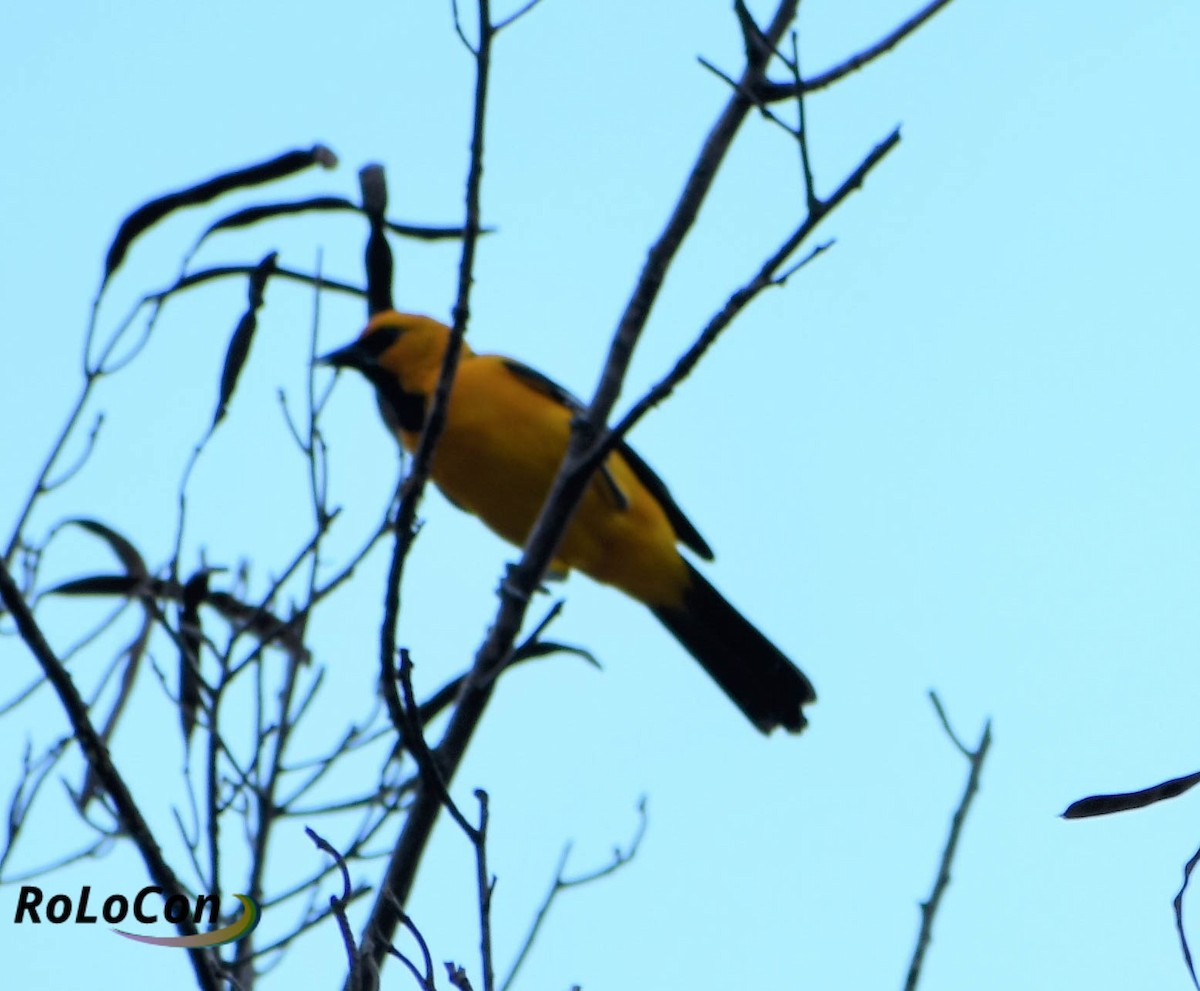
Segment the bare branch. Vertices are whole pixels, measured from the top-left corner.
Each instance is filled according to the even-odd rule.
[[[793,30],[791,34],[792,58],[791,64],[796,84],[797,127],[795,132],[800,156],[805,188],[807,210],[810,215],[819,208],[819,200],[815,191],[814,179],[809,150],[809,134],[805,111],[804,96],[801,78],[797,32]]]
[[[646,800],[643,795],[638,804],[639,823],[634,836],[626,850],[615,849],[613,858],[608,864],[590,872],[567,879],[564,874],[571,849],[570,842],[565,846],[560,857],[553,882],[536,914],[530,929],[499,991],[508,991],[531,949],[556,897],[562,892],[571,888],[583,886],[614,873],[634,858],[639,849],[647,828]]]
[[[474,991],[466,973],[465,969],[455,964],[451,961],[446,961],[444,965],[446,969],[449,981],[459,991]]]
[[[334,916],[346,906],[368,894],[371,889],[366,885],[359,885],[353,889],[348,898],[338,899],[336,908],[332,903],[320,911],[310,915],[290,932],[279,939],[256,950],[254,956],[256,960],[277,952],[285,948],[306,932],[316,927],[327,918]],[[311,882],[310,887],[314,888],[319,882],[319,878]]]
[[[810,92],[825,88],[874,61],[885,54],[918,29],[952,1],[950,0],[934,0],[877,42],[841,63],[802,82],[803,91]],[[769,101],[788,99],[795,95],[796,84],[769,84],[762,91],[762,99]]]
[[[91,722],[86,706],[68,674],[45,639],[6,567],[0,561],[0,598],[12,615],[22,638],[39,663],[59,698],[86,759],[117,808],[122,825],[135,844],[152,878],[168,893],[181,892],[185,889],[163,857],[157,842],[127,786],[111,760],[107,750]],[[219,991],[220,979],[217,962],[209,949],[191,948],[188,953],[202,991]],[[191,920],[185,917],[175,924],[183,935],[195,935],[197,931]]]
[[[953,743],[968,760],[970,771],[964,791],[953,817],[930,898],[921,904],[921,923],[905,983],[905,991],[916,991],[925,955],[931,940],[933,924],[942,898],[950,882],[950,870],[967,813],[978,787],[982,766],[991,743],[991,722],[987,720],[979,743],[975,750],[967,750],[951,729],[940,701],[934,692],[930,696],[943,727]]]
[[[930,691],[929,696],[943,729],[960,753],[970,761],[975,758],[975,753],[966,746],[952,728],[940,699],[935,692]]]
[[[0,882],[11,883],[13,878],[4,876],[4,867],[14,852],[29,811],[50,774],[67,751],[72,738],[63,736],[34,758],[32,742],[27,740],[21,760],[21,774],[9,802],[5,823],[4,847],[0,847]],[[85,855],[97,847],[91,845],[80,854],[70,856],[66,863]],[[104,843],[108,837],[103,837],[98,843]]]
[[[70,412],[35,480],[30,492],[19,513],[2,560],[5,569],[11,568],[17,551],[22,545],[24,529],[39,498],[48,491],[47,481],[63,451],[69,438],[75,427],[94,386],[97,376],[90,372],[85,375],[84,384],[74,406]]]
[[[1194,985],[1200,991],[1200,980],[1198,980],[1193,958],[1187,938],[1183,922],[1183,898],[1189,884],[1193,872],[1200,860],[1200,850],[1197,850],[1185,865],[1183,882],[1173,902],[1174,917],[1184,959]]]
[[[447,785],[434,753],[430,750],[424,737],[419,707],[415,699],[411,678],[412,663],[407,649],[401,647],[398,674],[403,694],[403,700],[400,731],[407,748],[417,762],[424,785],[436,791],[447,810],[471,842],[478,848],[482,841],[479,831],[469,823],[448,792]],[[486,800],[480,799],[484,810],[480,817],[486,823]],[[395,692],[394,682],[390,691]]]
[[[460,41],[467,50],[474,56],[478,57],[478,51],[471,43],[467,37],[461,21],[457,0],[451,0],[451,7],[454,29]]]
[[[480,922],[481,956],[483,973],[484,991],[493,991],[495,984],[492,943],[491,920],[491,905],[496,879],[489,875],[487,860],[487,837],[489,809],[487,792],[482,789],[476,789],[475,794],[480,806],[479,821],[475,836],[475,844],[477,875],[478,906]]]
[[[330,896],[330,910],[337,920],[348,959],[348,966],[352,969],[356,966],[358,959],[358,951],[351,928],[345,913],[345,908],[351,898],[353,889],[347,864],[341,854],[322,837],[309,827],[305,827],[305,832],[318,848],[333,858],[343,878],[343,893],[341,897]]]
[[[104,414],[100,413],[96,417],[85,441],[84,448],[77,457],[74,463],[64,468],[62,474],[54,479],[46,479],[43,484],[42,491],[47,493],[63,486],[78,474],[94,451],[98,435],[104,423]]]
[[[767,119],[794,137],[796,133],[794,129],[774,113],[757,92],[751,92],[745,89],[741,82],[732,78],[707,59],[701,56],[697,60],[701,66],[709,71],[735,90],[741,93],[752,101],[758,111]]]
[[[509,26],[527,14],[541,2],[541,0],[528,0],[524,4],[513,13],[506,17],[496,22],[493,26],[492,31],[493,35],[497,34],[505,28]]]
[[[732,294],[724,306],[707,324],[694,343],[677,362],[673,369],[628,410],[617,425],[600,438],[588,456],[588,464],[599,464],[647,412],[667,398],[678,384],[689,374],[720,334],[764,289],[777,285],[823,250],[820,246],[781,277],[775,274],[815,230],[818,225],[851,193],[860,187],[868,174],[900,141],[898,128],[872,149],[852,172],[828,198],[817,200],[802,223],[765,262],[756,274]]]
[[[433,452],[443,430],[448,413],[450,389],[458,363],[469,316],[469,302],[479,230],[487,99],[493,31],[488,0],[478,0],[479,42],[474,52],[476,66],[473,122],[465,200],[465,222],[452,327],[439,379],[402,494],[395,522],[395,543],[388,578],[380,654],[381,677],[389,677],[395,651],[395,625],[399,610],[401,572],[413,539],[417,506],[431,472]],[[421,857],[446,791],[428,782],[421,790],[393,852],[386,875],[362,938],[378,968],[400,920],[395,910],[404,906]],[[455,27],[465,46],[471,48],[462,29],[456,0],[451,0]],[[457,754],[441,770],[442,782],[450,781],[458,761]],[[472,731],[483,708],[470,722]],[[349,986],[356,981],[352,973]]]

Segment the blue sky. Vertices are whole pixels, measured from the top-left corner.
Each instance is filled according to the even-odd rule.
[[[990,5],[959,0],[898,51],[809,103],[817,188],[827,192],[897,123],[904,141],[821,233],[838,244],[785,287],[762,296],[669,403],[632,435],[718,554],[704,573],[810,673],[821,696],[803,737],[760,739],[639,606],[577,576],[553,636],[591,648],[604,673],[564,658],[511,673],[457,783],[491,792],[497,953],[503,971],[569,839],[578,870],[602,863],[634,831],[638,796],[648,795],[649,830],[637,860],[616,876],[561,901],[523,975],[525,987],[899,985],[966,767],[939,729],[925,694],[934,687],[967,740],[991,717],[996,738],[927,961],[924,989],[1058,986],[1188,988],[1169,909],[1184,863],[1200,842],[1188,798],[1113,819],[1068,823],[1056,817],[1071,800],[1196,770],[1200,464],[1196,457],[1196,104],[1200,15],[1193,4]],[[121,217],[150,196],[291,147],[327,142],[343,165],[234,202],[329,192],[355,197],[357,167],[372,160],[388,167],[394,217],[442,225],[460,220],[472,71],[442,4],[211,4],[201,8],[133,1],[112,9],[23,4],[0,37],[0,126],[8,151],[0,194],[0,289],[6,302],[0,521],[11,521],[78,388],[79,348],[106,247]],[[587,395],[635,274],[725,93],[694,56],[736,71],[740,43],[728,4],[545,3],[498,42],[485,174],[484,220],[498,230],[481,245],[470,335],[473,348],[514,354]],[[95,455],[72,485],[44,502],[30,529],[41,538],[63,517],[92,515],[133,536],[152,563],[169,558],[182,465],[211,417],[225,343],[245,300],[233,283],[171,303],[144,354],[96,396],[106,420]],[[306,476],[279,416],[277,389],[299,398],[314,308],[311,292],[273,285],[239,394],[195,474],[184,561],[252,562],[260,590],[307,532]],[[756,119],[747,125],[652,316],[623,400],[638,397],[791,226],[803,202],[796,153],[783,133]],[[495,609],[495,580],[515,552],[433,496],[408,571],[402,634],[429,689],[466,663]],[[190,981],[183,955],[117,940],[101,927],[5,931],[14,985],[128,987],[128,979]],[[396,477],[397,459],[365,386],[344,376],[328,409],[333,502],[343,507],[330,552],[344,555],[372,527]],[[327,672],[319,725],[331,732],[371,707],[384,555],[378,553],[312,627],[312,647]],[[251,262],[278,248],[282,263],[359,281],[362,229],[348,218],[290,221],[212,240],[196,263]],[[472,864],[461,836],[440,829],[411,907],[438,957],[476,968]],[[166,836],[181,757],[174,714],[148,676],[117,746]],[[816,72],[873,40],[911,11],[884,0],[849,14],[841,4],[806,4],[800,20],[802,64]],[[100,315],[109,327],[141,293],[169,283],[207,213],[175,217],[137,245]],[[447,316],[458,270],[455,246],[398,243],[396,297],[404,308]],[[297,947],[270,980],[337,988],[344,956],[328,926]],[[62,721],[50,699],[0,721],[0,782],[12,782],[24,739],[52,740]],[[115,889],[141,883],[141,864],[120,848],[47,883]],[[108,567],[104,548],[77,536],[51,545],[45,583]],[[52,787],[30,864],[82,836]],[[362,325],[361,303],[321,300],[320,346],[339,346]],[[0,639],[0,686],[6,696],[36,675],[21,643]],[[318,862],[296,824],[275,865],[277,884]],[[59,648],[79,633],[79,606],[45,602],[39,613]]]

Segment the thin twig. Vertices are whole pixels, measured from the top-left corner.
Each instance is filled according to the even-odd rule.
[[[32,741],[27,739],[22,759],[21,775],[9,802],[5,825],[5,843],[0,849],[0,883],[11,883],[11,878],[5,877],[4,870],[7,860],[14,852],[22,829],[27,821],[28,813],[49,776],[67,752],[72,738],[68,736],[58,739],[34,759]],[[78,853],[70,858],[77,859]],[[98,842],[105,842],[105,837]]]
[[[477,877],[478,906],[480,922],[481,955],[484,991],[494,991],[495,979],[492,944],[491,917],[491,905],[496,879],[488,874],[487,845],[489,808],[487,791],[476,789],[475,795],[479,803],[479,825],[476,830],[475,842]]]
[[[778,285],[799,267],[820,253],[820,247],[781,276],[775,274],[833,210],[854,191],[860,187],[868,174],[900,141],[898,128],[872,149],[828,198],[816,200],[806,218],[763,264],[757,273],[732,294],[720,311],[711,318],[694,343],[677,362],[672,370],[631,407],[617,424],[600,439],[589,454],[589,463],[599,464],[649,410],[666,399],[680,382],[690,373],[717,338],[752,301],[765,289]]]
[[[343,878],[343,893],[341,897],[330,895],[330,910],[336,917],[348,959],[348,967],[353,970],[358,960],[358,951],[351,928],[345,913],[345,909],[351,898],[353,890],[348,867],[345,860],[339,852],[322,837],[309,827],[305,827],[305,832],[318,848],[333,858]]]
[[[85,441],[83,451],[78,455],[73,463],[65,467],[60,475],[53,479],[47,478],[44,482],[42,488],[43,493],[48,493],[63,486],[80,472],[95,449],[97,438],[105,420],[104,413],[99,413],[96,417]]]
[[[449,982],[459,991],[473,991],[469,978],[465,969],[449,960],[444,962]]]
[[[337,899],[335,905],[333,898],[329,905],[317,912],[306,914],[303,921],[285,935],[273,942],[256,949],[254,957],[257,962],[267,955],[284,949],[302,935],[318,925],[331,916],[336,916],[339,911],[344,912],[344,907],[368,894],[371,889],[367,884],[361,884],[353,889],[348,898]],[[315,895],[315,890],[320,882],[319,878],[313,880],[307,887]],[[261,976],[262,968],[257,973]]]
[[[953,743],[968,760],[970,771],[960,802],[954,814],[930,898],[921,904],[921,923],[904,987],[906,991],[916,991],[925,955],[931,940],[934,921],[942,898],[950,882],[950,870],[966,816],[978,787],[982,767],[991,743],[991,721],[986,722],[979,744],[973,751],[966,748],[951,728],[941,703],[936,694],[930,691],[930,696],[943,727]]]
[[[948,717],[940,700],[936,693],[931,691],[929,695],[943,729],[962,755],[969,760],[973,759],[975,755],[962,741],[952,728],[949,722]]]
[[[395,654],[395,626],[399,612],[401,573],[411,545],[418,504],[431,470],[434,450],[446,423],[451,389],[469,317],[469,302],[479,233],[486,113],[493,28],[488,0],[478,0],[479,22],[479,47],[472,49],[462,29],[456,3],[452,4],[455,28],[463,42],[475,54],[475,86],[473,120],[465,198],[465,218],[456,301],[453,307],[453,322],[438,382],[406,482],[395,519],[395,543],[388,578],[380,653],[381,675],[389,674]],[[365,928],[363,940],[377,969],[400,921],[395,909],[405,905],[418,863],[434,825],[446,788],[423,786],[394,849],[381,889]],[[451,780],[458,761],[456,757],[441,769],[443,783]],[[347,987],[352,987],[356,979],[353,973]]]
[[[422,988],[428,991],[433,991],[435,986],[433,961],[429,947],[423,935],[410,917],[401,908],[397,907],[401,917],[401,923],[413,937],[421,951],[424,965],[424,975],[416,974],[415,967],[411,968],[422,984]]]
[[[277,795],[282,783],[284,755],[287,751],[295,725],[295,718],[292,708],[302,663],[294,654],[288,653],[283,683],[278,692],[277,714],[265,781],[254,790],[253,797],[254,828],[251,833],[251,857],[248,895],[260,905],[264,899],[267,853],[274,823],[278,820]],[[255,947],[251,938],[244,938],[238,942],[235,957],[235,973],[250,974]],[[260,742],[256,750],[256,764],[267,741],[265,735],[260,735]]]
[[[802,87],[804,91],[809,92],[825,88],[881,57],[918,29],[952,1],[950,0],[934,0],[877,42],[835,66],[804,81]],[[764,100],[773,101],[791,98],[795,92],[794,84],[769,84],[763,93]]]
[[[451,797],[436,757],[430,750],[424,737],[419,705],[416,701],[411,679],[412,664],[408,650],[401,647],[398,677],[402,691],[402,724],[400,729],[405,745],[416,761],[426,787],[435,790],[449,813],[471,842],[478,848],[481,842],[479,831],[470,824]],[[486,821],[486,803],[483,817]]]
[[[134,842],[152,879],[168,893],[183,892],[184,888],[164,858],[152,832],[121,775],[113,764],[107,750],[92,724],[85,704],[70,678],[44,637],[7,568],[0,561],[0,598],[11,613],[22,638],[39,663],[59,698],[86,759],[116,807],[123,827]],[[219,991],[221,981],[216,960],[208,949],[191,948],[189,955],[198,982],[203,991]],[[196,935],[197,929],[188,917],[175,923],[183,935]]]
[[[636,856],[647,828],[646,800],[643,795],[638,804],[639,821],[635,834],[626,850],[615,849],[613,858],[608,864],[590,872],[567,879],[564,874],[572,847],[570,843],[565,845],[557,866],[554,879],[535,916],[530,929],[499,991],[508,991],[522,965],[527,957],[556,898],[560,893],[571,888],[585,885],[614,873]]]
[[[744,89],[741,82],[732,78],[703,56],[699,56],[697,60],[701,66],[716,76],[732,88],[740,92],[753,102],[761,115],[794,137],[796,133],[794,129],[774,113],[757,92],[750,92]]]
[[[540,0],[527,0],[527,2],[510,15],[496,22],[493,26],[492,33],[495,35],[521,18],[528,13],[542,1]]]
[[[1200,860],[1200,849],[1198,849],[1187,862],[1184,868],[1183,882],[1172,903],[1176,927],[1183,957],[1191,978],[1195,987],[1200,991],[1200,980],[1198,980],[1193,957],[1184,928],[1183,911],[1183,899],[1188,887],[1193,872]]]
[[[802,86],[797,32],[793,30],[791,34],[791,43],[793,56],[791,62],[796,84],[797,129],[795,133],[800,156],[805,188],[807,212],[811,215],[818,207],[820,202],[815,191],[814,179],[809,150],[809,133],[805,110],[804,94]]]
[[[88,372],[75,404],[69,413],[63,426],[55,440],[19,513],[1,563],[7,569],[11,567],[17,551],[21,546],[25,527],[39,498],[47,492],[47,479],[61,455],[97,380],[97,374]]]
[[[478,57],[478,52],[475,47],[471,44],[465,33],[461,20],[457,0],[451,0],[451,7],[454,29],[460,41],[467,50],[474,56]]]
[[[433,987],[425,978],[412,960],[405,954],[397,948],[394,944],[390,944],[387,948],[387,952],[399,960],[407,968],[423,991]]]

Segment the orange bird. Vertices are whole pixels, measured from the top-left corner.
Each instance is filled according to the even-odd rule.
[[[574,568],[644,603],[762,733],[780,726],[797,733],[807,724],[801,707],[817,699],[811,682],[789,659],[742,615],[678,552],[679,543],[704,560],[712,560],[712,551],[676,503],[662,481],[633,450],[621,442],[597,470],[559,544],[551,569],[560,574]],[[540,373],[504,355],[477,355],[464,344],[452,389],[445,428],[433,455],[431,479],[454,505],[480,518],[490,529],[514,545],[523,546],[566,452],[572,418],[584,408],[580,402]],[[355,342],[320,359],[327,365],[357,369],[373,384],[383,419],[408,451],[416,450],[450,337],[447,325],[426,316],[385,311],[375,315]]]

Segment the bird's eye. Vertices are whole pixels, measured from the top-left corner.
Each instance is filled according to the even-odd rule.
[[[396,327],[384,326],[375,330],[360,340],[359,347],[365,354],[376,359],[395,343],[402,331]]]

